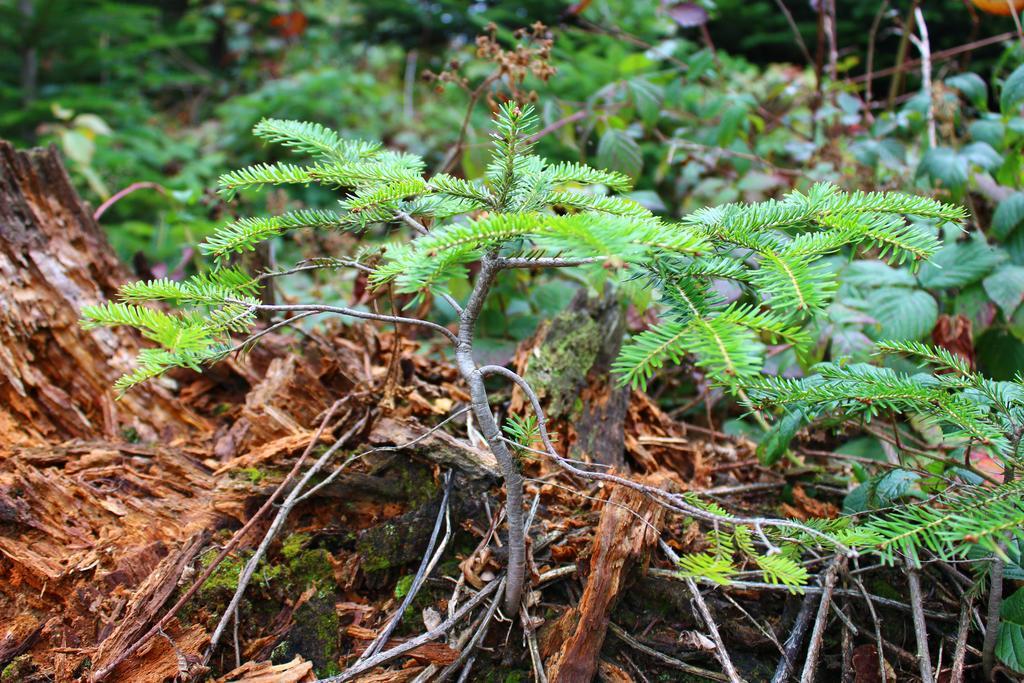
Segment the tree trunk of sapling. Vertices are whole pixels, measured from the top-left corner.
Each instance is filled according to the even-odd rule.
[[[526,570],[524,516],[523,511],[523,481],[516,460],[501,437],[500,429],[491,411],[483,377],[473,357],[473,340],[476,322],[491,285],[500,268],[495,254],[488,254],[481,260],[481,268],[467,303],[460,315],[456,360],[461,375],[470,387],[471,407],[481,431],[500,467],[506,490],[506,510],[508,530],[508,558],[504,605],[506,614],[513,619],[518,612]]]

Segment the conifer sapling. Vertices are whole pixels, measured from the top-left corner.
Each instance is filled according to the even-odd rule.
[[[218,263],[215,269],[180,282],[164,279],[125,285],[120,301],[87,308],[83,313],[85,325],[131,325],[159,346],[140,352],[137,369],[116,382],[121,392],[176,367],[199,368],[255,341],[269,330],[253,332],[259,312],[304,316],[331,314],[424,328],[452,345],[459,372],[470,389],[472,414],[501,468],[506,485],[509,557],[505,614],[517,613],[526,571],[521,475],[510,445],[521,451],[529,444],[504,437],[490,406],[484,378],[494,374],[518,385],[530,399],[536,414],[532,427],[545,446],[543,454],[572,472],[639,488],[676,512],[716,524],[718,555],[689,560],[691,572],[725,577],[735,552],[756,558],[767,579],[797,585],[807,578],[797,561],[800,542],[848,549],[857,536],[841,524],[813,526],[791,521],[735,517],[693,495],[653,490],[561,458],[550,444],[539,400],[527,382],[506,367],[479,365],[473,351],[477,322],[495,280],[511,269],[579,268],[594,286],[639,279],[660,297],[661,322],[626,343],[614,368],[624,382],[643,387],[664,363],[688,356],[717,383],[736,390],[760,376],[766,343],[803,344],[807,339],[805,324],[828,303],[834,279],[817,259],[845,248],[869,247],[891,262],[922,261],[939,246],[933,232],[906,220],[906,216],[945,221],[961,220],[963,212],[930,199],[883,193],[847,193],[827,184],[774,201],[703,209],[678,221],[662,220],[631,199],[607,193],[631,189],[629,177],[575,163],[552,163],[532,153],[536,119],[532,107],[511,103],[502,106],[494,118],[493,154],[483,179],[468,180],[441,173],[426,178],[421,158],[361,141],[346,140],[318,124],[264,119],[253,129],[257,136],[313,158],[307,164],[258,164],[220,177],[223,196],[268,185],[322,185],[343,192],[337,209],[305,209],[276,216],[239,219],[220,229],[200,247]],[[390,286],[396,294],[433,295],[457,313],[455,331],[431,321],[318,303],[274,305],[262,303],[258,293],[266,280],[302,270],[362,269],[374,287]],[[372,254],[369,246],[357,254],[333,255],[280,272],[251,275],[227,263],[232,256],[300,228],[361,232],[373,225],[392,226],[396,238]],[[734,282],[742,294],[726,302],[714,284],[722,279]],[[469,280],[471,293],[462,302],[455,299],[451,283]],[[167,313],[144,304],[161,301],[177,307]],[[511,432],[522,431],[528,423],[519,420]],[[472,279],[468,265],[480,264]]]

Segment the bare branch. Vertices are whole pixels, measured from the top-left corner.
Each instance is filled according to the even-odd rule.
[[[557,268],[576,267],[593,263],[600,259],[595,258],[575,259],[553,258],[545,258],[510,257],[500,259],[498,262],[499,267],[507,269],[522,268]]]
[[[251,307],[255,310],[268,311],[325,313],[349,316],[356,318],[399,324],[417,325],[441,333],[454,343],[458,343],[458,339],[455,334],[443,326],[429,321],[412,318],[379,314],[343,307],[314,304],[270,305],[259,304]],[[227,299],[229,303],[246,305],[251,303],[239,300]]]
[[[446,633],[464,616],[478,605],[493,592],[503,590],[507,579],[494,580],[488,584],[465,603],[458,611],[435,628],[400,644],[348,669],[340,674],[319,680],[315,683],[340,683],[351,680],[360,674],[383,664],[440,637]]]

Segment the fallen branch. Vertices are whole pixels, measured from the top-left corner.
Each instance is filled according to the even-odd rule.
[[[437,639],[449,631],[459,620],[483,601],[487,596],[496,591],[504,588],[506,581],[505,577],[492,581],[461,606],[457,612],[433,629],[393,647],[347,669],[342,673],[323,679],[318,679],[317,683],[340,683],[351,680],[361,674],[396,658],[424,644]]]
[[[783,646],[783,654],[771,679],[772,683],[785,683],[789,678],[795,667],[798,655],[803,646],[805,634],[810,625],[815,602],[814,592],[805,590],[805,595],[790,633]]]
[[[814,677],[826,627],[833,593],[839,572],[846,566],[846,558],[840,555],[835,558],[826,571],[822,580],[822,586],[823,590],[809,644],[804,667],[800,679],[801,683],[813,683]]]
[[[970,621],[973,604],[973,597],[969,594],[963,598],[960,617],[958,624],[957,637],[950,672],[949,680],[953,683],[959,683],[964,680],[964,671],[967,648],[967,642],[971,626]]]
[[[833,592],[836,596],[853,597],[862,597],[866,600],[877,605],[898,610],[907,613],[911,613],[913,608],[910,604],[864,592],[847,589],[836,588]],[[793,592],[793,588],[785,585],[739,580],[731,580],[729,584],[725,586],[709,580],[696,579],[697,583],[719,588],[733,588],[741,590],[765,590]],[[684,580],[677,571],[653,568],[648,571],[650,576],[675,580]],[[928,619],[953,622],[958,619],[958,614],[924,610],[924,614]],[[824,591],[821,586],[805,586],[798,589],[802,593],[817,595]]]
[[[989,571],[989,596],[985,621],[985,627],[982,651],[982,661],[985,680],[991,680],[995,664],[995,651],[998,635],[1003,594],[1003,585],[1004,563],[999,557],[993,557]]]
[[[927,629],[923,607],[923,602],[919,571],[908,558],[907,563],[907,574],[910,595],[919,669],[923,681],[933,681],[933,675],[927,636]]]

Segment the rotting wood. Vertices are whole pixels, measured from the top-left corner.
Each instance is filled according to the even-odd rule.
[[[604,297],[589,297],[584,288],[571,301],[565,310],[551,321],[543,323],[531,339],[519,347],[513,364],[518,374],[528,379],[546,406],[548,420],[559,427],[569,445],[569,456],[575,458],[586,457],[626,472],[628,468],[623,454],[624,424],[631,394],[630,389],[616,386],[610,374],[611,365],[619,351],[625,330],[624,315],[617,297],[610,290]],[[517,387],[513,393],[510,412],[519,413],[527,410],[525,398]]]
[[[619,487],[613,490],[603,509],[595,533],[586,586],[578,605],[562,616],[545,635],[543,648],[549,681],[563,683],[591,680],[597,671],[599,657],[614,607],[629,580],[632,571],[646,567],[651,548],[656,544],[664,516],[664,509],[635,491]]]
[[[86,206],[78,199],[55,148],[18,152],[8,143],[0,140],[0,433],[7,444],[31,445],[47,439],[115,437],[129,430],[150,441],[168,433],[209,429],[211,425],[174,399],[167,391],[160,389],[133,394],[115,403],[110,384],[127,369],[139,346],[132,333],[102,329],[84,331],[78,323],[82,306],[112,299],[127,275]]]
[[[446,467],[454,468],[468,475],[478,478],[498,478],[498,470],[496,460],[490,452],[474,447],[438,430],[402,451],[412,454],[420,455]],[[377,421],[368,438],[369,443],[374,446],[400,445],[412,442],[426,434],[428,429],[416,423],[389,418],[384,418]]]
[[[312,683],[315,679],[312,663],[305,660],[300,656],[296,656],[293,660],[282,664],[275,665],[270,662],[248,662],[217,679],[214,683]]]
[[[194,560],[209,538],[209,534],[203,530],[195,534],[178,552],[167,555],[161,563],[149,575],[133,595],[125,615],[111,634],[101,643],[94,660],[94,668],[103,668],[118,657],[126,648],[130,647],[157,616],[163,605],[177,586],[178,581],[186,567]]]

